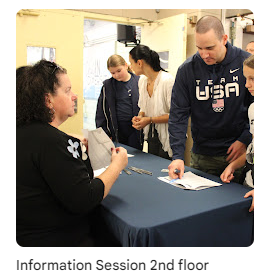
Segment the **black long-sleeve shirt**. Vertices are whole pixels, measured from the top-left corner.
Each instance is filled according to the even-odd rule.
[[[102,201],[104,192],[104,183],[98,178],[93,179],[93,171],[88,158],[82,150],[79,140],[64,133],[51,125],[37,122],[17,128],[16,149],[16,203],[17,243],[22,246],[77,246],[85,239],[89,232],[90,228],[90,214],[95,207]]]

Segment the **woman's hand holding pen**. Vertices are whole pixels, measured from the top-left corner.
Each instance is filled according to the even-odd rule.
[[[127,166],[128,162],[127,151],[126,149],[121,147],[116,147],[118,148],[111,148],[112,154],[111,158],[111,162],[107,169],[100,175],[96,178],[100,178],[104,184],[105,189],[104,190],[104,198],[106,197],[110,190],[112,186],[118,177],[121,171]]]
[[[116,147],[118,148],[111,148],[112,154],[111,158],[111,162],[117,164],[120,170],[124,169],[127,165],[128,163],[127,150],[125,148],[121,147]]]

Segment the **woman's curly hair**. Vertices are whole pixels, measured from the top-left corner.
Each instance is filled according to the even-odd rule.
[[[41,60],[32,66],[25,66],[21,67],[16,70],[16,122],[17,126],[24,125],[34,121],[38,121],[48,123],[53,120],[53,115],[50,109],[46,104],[46,95],[50,93],[54,96],[56,88],[59,84],[58,79],[58,74],[63,73],[67,73],[65,69],[60,67],[56,63],[44,60]]]

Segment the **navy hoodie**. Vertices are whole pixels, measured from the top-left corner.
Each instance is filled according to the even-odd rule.
[[[224,156],[232,143],[238,140],[248,145],[252,138],[249,132],[248,115],[248,108],[254,99],[245,87],[245,78],[243,75],[243,62],[250,54],[226,42],[227,52],[225,58],[221,63],[213,65],[208,65],[203,61],[198,52],[187,60],[179,67],[172,93],[171,105],[169,121],[169,126],[170,144],[173,151],[173,159],[184,159],[185,143],[189,116],[191,116],[191,126],[193,141],[193,146],[192,150],[194,153],[212,156]]]
[[[113,141],[116,141],[118,136],[118,125],[116,113],[116,93],[117,89],[116,86],[117,80],[112,77],[104,81],[98,101],[97,106],[96,115],[95,119],[97,128],[102,127],[108,136],[112,138]],[[139,112],[138,101],[139,97],[138,84],[139,77],[134,74],[129,72],[133,80],[131,92],[132,92],[132,97],[131,95],[133,107],[133,116],[137,116]]]

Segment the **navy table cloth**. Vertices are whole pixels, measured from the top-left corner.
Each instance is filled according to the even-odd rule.
[[[245,193],[252,189],[235,183],[222,184],[222,186],[210,188],[198,191],[184,190],[161,181],[156,177],[169,175],[160,171],[171,163],[168,160],[122,145],[135,157],[129,158],[128,166],[133,166],[153,172],[153,176],[132,172],[131,176],[123,172],[118,179],[107,196],[102,203],[102,216],[108,228],[123,246],[135,246],[194,247],[213,247],[217,246],[228,247],[242,247],[251,245],[253,241],[254,214],[248,211],[251,204],[252,198],[244,198]],[[185,172],[190,171],[196,174],[221,183],[219,178],[185,166]]]

